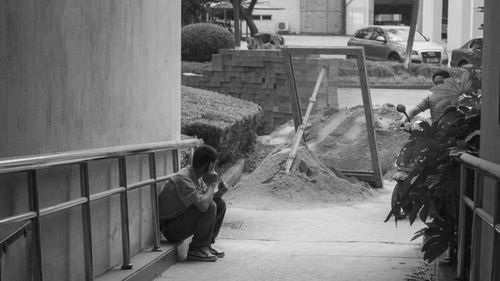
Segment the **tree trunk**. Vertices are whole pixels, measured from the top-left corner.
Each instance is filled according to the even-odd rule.
[[[241,4],[241,0],[232,0],[233,8],[233,12],[235,24],[236,26],[236,22],[238,15],[236,14],[239,14],[238,23],[240,18],[245,20],[250,31],[252,38],[257,32],[258,34],[258,29],[255,23],[252,18],[253,10],[257,2],[257,0],[252,0],[246,10]],[[239,9],[234,9],[234,7],[239,7]],[[241,32],[240,35],[241,37]]]
[[[246,21],[247,25],[250,30],[250,34],[253,38],[258,32],[258,29],[254,22],[252,17],[252,13],[247,11],[241,6],[240,7],[240,13],[242,18]]]
[[[240,9],[234,9],[234,7],[240,7],[240,1],[242,0],[232,0],[233,7],[234,27],[235,47],[238,48],[241,46],[241,41],[240,20],[241,16],[240,15]]]
[[[413,0],[411,19],[411,21],[407,45],[405,62],[405,66],[408,70],[409,69],[411,62],[411,55],[414,41],[414,37],[416,29],[417,21],[418,17],[420,0]]]

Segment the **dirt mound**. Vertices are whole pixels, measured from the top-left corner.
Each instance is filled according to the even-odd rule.
[[[369,171],[373,170],[371,162],[371,158],[364,113],[364,110],[362,106],[348,109],[339,110],[331,108],[320,111],[313,115],[307,127],[305,133],[309,148],[318,154],[320,159],[329,167],[344,170],[360,170]],[[389,176],[392,173],[394,161],[401,148],[408,139],[408,134],[396,127],[396,120],[400,119],[401,115],[396,111],[393,105],[387,104],[374,110],[374,119],[376,136],[380,163],[383,175]]]
[[[373,171],[363,106],[346,109],[325,108],[317,111],[311,116],[305,131],[305,138],[307,142],[307,148],[301,145],[289,175],[284,172],[284,168],[295,133],[292,121],[285,124],[276,130],[270,135],[258,137],[255,151],[250,155],[244,171],[251,174],[244,175],[238,185],[226,195],[229,203],[239,207],[262,208],[289,208],[319,206],[333,202],[342,202],[361,199],[372,194],[368,184],[354,179],[346,179],[339,170],[352,170]],[[373,112],[380,164],[385,178],[390,178],[394,170],[394,161],[401,148],[408,139],[408,134],[396,127],[396,123],[401,117],[393,105],[387,104],[381,107],[375,108]]]
[[[372,194],[368,184],[353,179],[349,180],[338,176],[321,162],[314,153],[301,146],[298,151],[290,173],[285,173],[285,166],[290,150],[288,146],[281,146],[269,154],[251,174],[243,176],[239,184],[230,190],[225,197],[230,205],[241,207],[272,209],[279,208],[290,208],[319,206],[334,202],[344,202],[366,198]]]

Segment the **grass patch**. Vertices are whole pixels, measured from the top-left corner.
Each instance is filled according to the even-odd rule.
[[[258,123],[262,114],[262,108],[253,102],[243,100],[220,94],[215,92],[183,86],[182,90],[181,123],[181,133],[187,135],[202,138],[206,144],[210,145],[217,149],[220,155],[220,163],[229,162],[253,150]]]
[[[196,62],[186,61],[182,61],[181,68],[181,73],[191,73],[203,75],[203,71],[209,71],[212,69],[211,62]]]

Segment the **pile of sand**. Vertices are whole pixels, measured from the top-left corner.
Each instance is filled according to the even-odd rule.
[[[315,154],[304,147],[300,147],[298,151],[290,173],[285,173],[285,166],[290,150],[288,146],[283,146],[276,149],[268,155],[252,173],[243,176],[240,182],[225,195],[227,202],[231,205],[239,207],[271,209],[280,208],[295,208],[317,206],[338,202],[345,202],[362,199],[372,195],[369,185],[354,179],[344,179],[341,175],[337,175],[320,161]]]
[[[373,171],[363,106],[346,109],[337,110],[332,108],[320,111],[313,115],[306,129],[306,138],[308,142],[308,146],[312,151],[316,152],[323,163],[329,167],[341,170],[356,170]],[[389,177],[394,169],[394,161],[401,148],[408,140],[409,134],[397,128],[396,120],[400,120],[401,116],[395,109],[394,105],[386,104],[381,107],[375,108],[373,112],[379,159],[382,173]]]
[[[373,171],[363,106],[346,109],[325,108],[317,111],[311,116],[305,131],[306,146],[302,145],[297,154],[290,174],[285,174],[285,165],[295,133],[292,121],[275,130],[271,135],[258,137],[256,147],[256,151],[250,155],[244,171],[249,174],[243,176],[239,184],[232,189],[226,196],[229,203],[239,207],[262,208],[287,208],[318,205],[335,202],[343,202],[362,199],[373,194],[367,183],[361,182],[354,179],[347,179],[339,171],[344,170]],[[401,117],[393,105],[387,104],[381,107],[375,108],[373,112],[380,164],[382,171],[386,178],[390,178],[394,168],[394,161],[401,148],[407,141],[409,135],[396,127],[397,122]]]

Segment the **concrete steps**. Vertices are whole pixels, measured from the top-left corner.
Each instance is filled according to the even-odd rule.
[[[180,243],[168,243],[162,241],[161,247],[161,251],[155,252],[148,250],[140,253],[131,258],[131,263],[133,264],[133,268],[129,270],[123,270],[120,265],[100,276],[95,278],[95,281],[137,281],[152,280],[177,262],[177,248]]]

